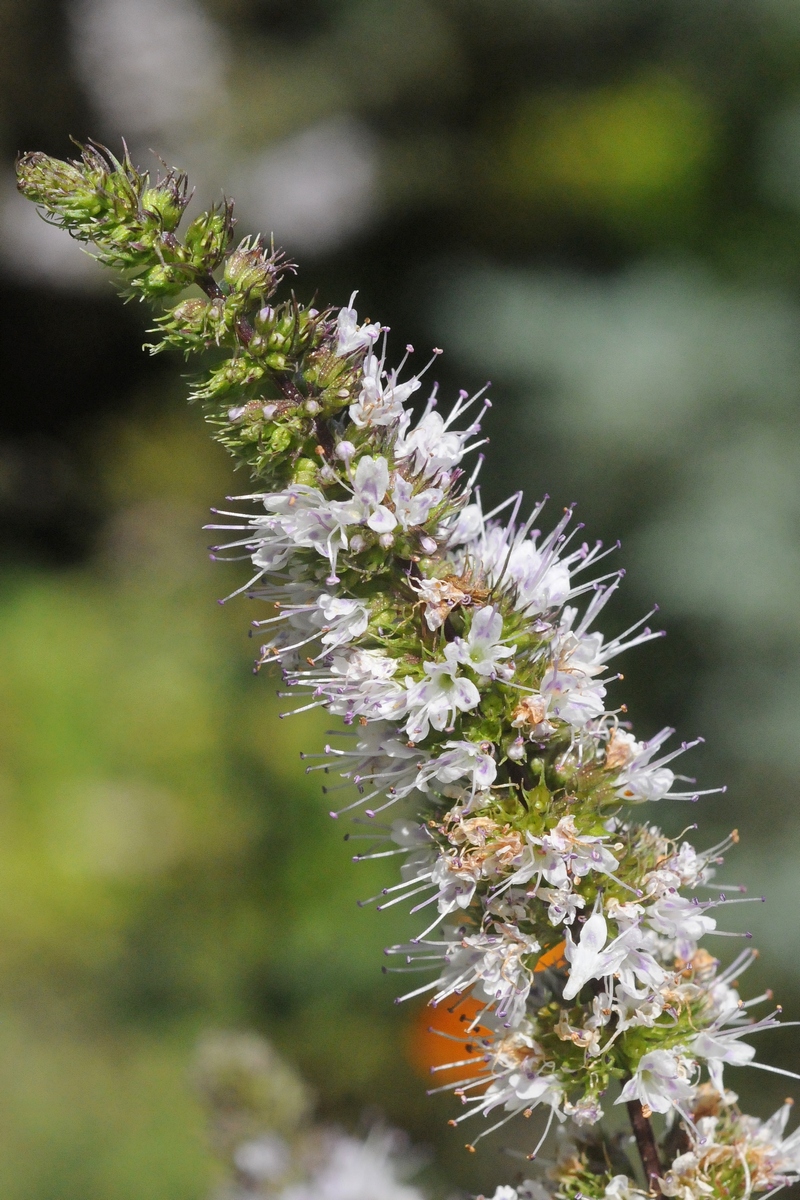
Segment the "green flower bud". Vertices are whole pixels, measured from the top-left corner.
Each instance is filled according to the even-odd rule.
[[[269,334],[274,326],[275,318],[275,310],[271,307],[267,305],[261,308],[254,318],[254,324],[259,333],[264,334]]]
[[[318,466],[313,460],[306,458],[301,458],[297,460],[292,476],[294,482],[310,486],[315,486],[317,482]]]
[[[197,267],[206,272],[212,272],[221,262],[232,235],[234,223],[232,202],[224,201],[220,206],[216,206],[194,219],[188,227],[184,236],[184,244],[190,261]]]
[[[262,297],[272,294],[280,278],[278,267],[281,256],[274,253],[266,254],[259,237],[253,240],[246,238],[228,258],[225,264],[224,273],[225,280],[234,291],[254,297]]]
[[[165,179],[159,181],[154,187],[148,188],[142,193],[141,206],[144,214],[156,216],[162,229],[169,232],[174,231],[179,224],[189,199],[187,178],[185,174],[170,172]]]
[[[276,426],[272,431],[269,438],[269,443],[273,452],[278,453],[285,451],[291,445],[292,437],[291,431],[285,426]]]
[[[17,185],[22,194],[36,203],[46,205],[58,203],[61,198],[69,197],[91,199],[93,211],[98,211],[99,205],[93,190],[87,188],[83,174],[74,163],[59,160],[40,152],[21,154],[17,162]]]
[[[191,277],[183,265],[167,266],[160,264],[153,267],[131,282],[131,290],[154,298],[179,293],[191,282]]]
[[[219,307],[209,301],[198,298],[190,298],[177,305],[171,310],[170,318],[176,327],[194,331],[204,327],[214,309]]]

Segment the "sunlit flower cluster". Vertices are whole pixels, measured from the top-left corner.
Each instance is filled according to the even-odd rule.
[[[700,851],[635,815],[641,805],[702,795],[672,764],[696,742],[667,747],[672,729],[642,740],[610,697],[610,665],[624,651],[659,636],[643,619],[610,640],[595,627],[624,573],[607,565],[611,549],[587,542],[568,508],[547,528],[544,501],[526,515],[519,493],[486,513],[475,485],[482,459],[472,462],[489,400],[463,393],[446,416],[439,414],[435,385],[419,410],[409,407],[432,363],[401,381],[412,348],[397,369],[386,367],[386,328],[358,318],[353,298],[339,312],[267,304],[288,264],[260,240],[247,239],[226,259],[222,284],[212,276],[231,231],[228,208],[195,220],[183,245],[172,234],[185,204],[185,180],[173,173],[153,189],[129,167],[88,150],[81,166],[28,155],[20,164],[23,190],[76,235],[96,241],[103,260],[127,272],[129,291],[155,297],[196,282],[208,300],[184,300],[158,320],[163,344],[226,350],[230,356],[194,388],[220,441],[253,470],[258,487],[211,527],[227,533],[215,555],[249,559],[252,572],[239,590],[274,607],[254,625],[264,639],[258,663],[279,665],[296,714],[322,707],[344,726],[307,769],[341,776],[340,788],[356,790],[331,816],[353,812],[372,829],[374,844],[356,858],[401,856],[400,880],[373,898],[379,909],[405,903],[421,922],[411,942],[387,950],[402,972],[418,970],[425,980],[402,996],[464,1012],[452,1066],[464,1072],[450,1088],[463,1108],[452,1123],[489,1116],[469,1146],[516,1115],[542,1108],[548,1116],[533,1158],[554,1121],[592,1130],[609,1104],[628,1104],[645,1167],[669,1196],[740,1196],[781,1186],[795,1171],[794,1135],[782,1140],[784,1115],[761,1126],[725,1101],[724,1066],[756,1064],[749,1036],[776,1027],[778,1010],[754,1022],[749,1011],[770,996],[741,1000],[736,981],[754,957],[748,948],[725,966],[699,942],[710,936],[738,936],[717,928],[717,911],[748,899],[714,887],[715,870],[738,835]],[[581,1167],[581,1194],[620,1200],[641,1194],[628,1175],[594,1172],[592,1185]],[[663,1171],[649,1120],[655,1112],[683,1131],[688,1147]],[[714,1114],[701,1111],[709,1086],[721,1098]],[[137,241],[117,234],[125,212]],[[566,1172],[557,1187],[570,1196]]]

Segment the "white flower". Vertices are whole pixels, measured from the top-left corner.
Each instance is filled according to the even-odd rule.
[[[395,445],[395,455],[398,460],[409,459],[413,471],[426,477],[430,477],[443,470],[447,471],[458,465],[463,455],[465,442],[476,431],[474,426],[464,431],[449,430],[444,419],[436,411],[430,411],[422,417],[417,426],[409,431],[403,429]]]
[[[616,1175],[607,1183],[604,1195],[604,1200],[646,1200],[646,1193],[642,1192],[628,1176],[622,1175]]]
[[[369,621],[369,609],[362,601],[338,597],[323,593],[318,600],[318,608],[322,623],[323,635],[321,639],[323,645],[330,649],[338,647],[354,641],[366,631]]]
[[[677,853],[663,859],[657,869],[647,873],[642,882],[643,888],[648,896],[659,896],[676,891],[682,887],[694,888],[700,883],[708,882],[715,872],[710,868],[708,856],[699,853],[688,842],[683,842]]]
[[[603,913],[598,910],[585,921],[577,944],[573,939],[570,929],[566,929],[566,941],[565,956],[570,965],[569,978],[563,992],[564,999],[569,1000],[577,996],[583,986],[591,979],[599,979],[614,972],[626,954],[626,948],[620,945],[619,937],[606,948],[607,926]]]
[[[414,1187],[401,1182],[398,1178],[397,1150],[403,1146],[399,1135],[376,1130],[372,1132],[364,1142],[339,1134],[333,1135],[324,1149],[324,1157],[307,1182],[292,1184],[279,1193],[279,1200],[382,1200],[423,1200],[421,1193]]]
[[[631,927],[640,925],[645,911],[641,905],[630,901],[623,903],[612,897],[605,902],[605,912],[607,916],[614,920],[620,933],[624,932]]]
[[[365,324],[359,327],[357,323],[357,313],[353,305],[357,292],[353,292],[347,307],[340,309],[337,318],[337,335],[336,354],[340,356],[346,355],[358,350],[372,346],[379,336],[381,331],[380,324]]]
[[[566,650],[563,644],[558,648],[558,658],[544,674],[539,690],[547,703],[548,714],[580,728],[604,713],[606,688],[602,681],[593,677],[602,667],[594,653],[598,643],[586,639],[575,643],[574,635],[570,635],[570,644]]]
[[[418,742],[427,737],[430,726],[437,730],[442,730],[452,725],[459,711],[469,711],[480,703],[480,695],[474,683],[464,677],[457,675],[458,663],[449,656],[442,662],[430,662],[423,665],[427,678],[417,682],[407,679],[406,684],[408,689],[407,704],[409,715],[405,729],[411,741]]]
[[[365,524],[374,531],[380,534],[391,532],[397,526],[397,520],[393,512],[383,503],[389,486],[389,467],[385,457],[364,455],[358,462],[352,479],[353,495],[351,500],[331,503],[330,508],[335,518],[343,528],[355,524]]]
[[[461,868],[457,859],[440,856],[433,870],[431,880],[438,888],[437,898],[438,908],[441,915],[449,914],[458,908],[466,909],[472,901],[476,889],[478,874],[473,870]]]
[[[489,1200],[519,1200],[518,1193],[516,1189],[508,1185],[498,1185],[493,1195]]]
[[[616,939],[616,944],[625,951],[624,957],[620,958],[616,971],[620,984],[629,997],[647,1001],[653,993],[666,979],[666,972],[653,956],[638,944],[642,937],[642,931],[636,926],[632,926]],[[636,980],[643,986],[642,992],[636,989]]]
[[[427,791],[430,780],[435,779],[444,784],[449,784],[465,778],[470,780],[473,791],[486,789],[494,782],[497,772],[496,760],[487,752],[483,744],[464,741],[449,741],[444,744],[443,753],[424,762],[419,771],[417,778],[417,785],[421,791]]]
[[[237,1146],[233,1155],[233,1161],[238,1171],[259,1183],[268,1182],[274,1183],[287,1174],[291,1162],[289,1148],[282,1138],[274,1134],[263,1134]]]
[[[578,877],[586,876],[591,870],[603,873],[613,873],[618,867],[617,860],[609,847],[604,844],[603,836],[578,834],[573,816],[568,816],[560,819],[556,826],[542,838],[542,844],[553,849],[564,857],[572,874]],[[621,849],[621,845],[617,845],[616,849]]]
[[[597,1097],[590,1094],[586,1094],[573,1104],[566,1099],[563,1104],[563,1111],[579,1126],[592,1126],[602,1119],[604,1113]]]
[[[495,678],[499,675],[502,679],[508,679],[514,673],[508,668],[503,666],[503,660],[513,655],[513,647],[500,643],[503,627],[502,613],[490,606],[479,609],[475,610],[466,640],[458,637],[451,645],[455,648],[453,652],[458,661],[468,666],[480,676]]]
[[[518,1112],[534,1108],[543,1103],[549,1105],[556,1111],[560,1106],[563,1098],[563,1085],[555,1074],[540,1072],[535,1055],[523,1060],[519,1068],[507,1074],[505,1078],[492,1083],[486,1092],[482,1107],[487,1113],[502,1103],[507,1111]]]
[[[548,902],[548,918],[551,924],[555,926],[563,922],[569,925],[574,922],[577,912],[585,907],[585,899],[578,893],[574,892],[568,887],[554,889],[545,887],[541,887],[536,890],[536,895]]]
[[[508,881],[513,885],[524,884],[536,876],[557,888],[569,887],[569,880],[563,855],[552,847],[545,838],[538,838],[526,832],[526,846],[523,860],[519,868]]]
[[[441,979],[441,988],[435,999],[443,999],[456,990],[464,991],[471,985],[476,985],[475,995],[493,1003],[493,1016],[507,1028],[515,1028],[525,1017],[526,1003],[532,980],[532,971],[523,960],[538,954],[541,948],[537,941],[509,925],[501,925],[496,934],[480,933],[468,935],[459,940],[448,954],[448,962]]]
[[[666,1002],[658,992],[651,992],[644,1000],[639,992],[630,993],[618,982],[615,987],[613,1009],[617,1016],[617,1030],[621,1032],[628,1028],[637,1027],[652,1028],[664,1010]]]
[[[568,871],[578,877],[583,877],[593,870],[603,873],[611,873],[616,870],[618,863],[611,850],[600,835],[579,835],[575,828],[574,817],[568,816],[560,819],[553,829],[541,837],[526,833],[528,845],[524,861],[513,877],[513,884],[524,883],[537,875],[555,888],[562,889],[570,886]]]
[[[730,1031],[710,1030],[701,1032],[692,1040],[690,1047],[692,1054],[705,1060],[712,1083],[719,1092],[723,1092],[723,1065],[727,1063],[734,1065],[745,1065],[751,1062],[755,1054],[755,1047],[737,1040],[748,1030],[738,1031]]]
[[[705,914],[697,899],[693,900],[676,893],[667,893],[659,898],[655,903],[647,908],[647,917],[649,925],[657,932],[664,936],[677,941],[676,954],[685,960],[690,959],[697,943],[704,935],[716,928],[716,920]]]
[[[629,801],[657,801],[662,799],[669,793],[674,781],[674,774],[669,768],[645,764],[642,755],[626,767],[619,777],[619,795]]]
[[[318,489],[306,485],[292,484],[285,492],[264,494],[262,500],[268,516],[251,518],[250,536],[230,546],[244,544],[252,549],[252,561],[262,575],[282,569],[289,561],[298,548],[312,548],[329,560],[334,572],[338,551],[347,546],[347,540],[329,503]]]
[[[344,653],[335,653],[328,668],[329,678],[318,684],[318,691],[328,696],[328,709],[350,722],[356,717],[364,717],[368,720],[388,720],[401,717],[406,709],[406,690],[392,678],[398,664],[380,651],[354,649]]]
[[[496,524],[485,530],[481,521],[479,536],[470,538],[463,535],[477,523],[475,514],[466,514],[459,532],[464,541],[476,540],[475,555],[482,563],[488,578],[496,582],[504,571],[504,582],[515,587],[516,608],[531,615],[544,612],[563,603],[571,591],[570,573],[567,565],[559,560],[553,546],[537,547],[534,535],[522,541],[509,541],[507,531]]]
[[[647,1116],[652,1112],[667,1113],[673,1108],[681,1112],[694,1096],[694,1088],[691,1082],[694,1065],[679,1049],[649,1051],[641,1058],[633,1076],[624,1086],[616,1104],[638,1098]]]
[[[414,493],[413,484],[397,474],[392,492],[392,496],[397,521],[405,530],[422,525],[428,520],[431,509],[442,501],[444,492],[439,488],[430,488]]]
[[[670,793],[676,776],[665,764],[698,743],[684,744],[653,762],[650,761],[655,753],[672,734],[673,729],[665,728],[648,741],[639,743],[632,740],[629,747],[630,753],[617,781],[620,796],[630,802],[657,801],[670,794],[681,798],[692,797],[697,793]]]
[[[440,531],[442,539],[451,548],[471,543],[477,543],[484,530],[483,516],[479,505],[472,503],[464,506],[456,515],[443,519]],[[480,545],[476,545],[476,549],[479,554],[481,550]]]
[[[349,407],[349,417],[358,428],[366,428],[370,426],[388,426],[402,421],[405,414],[404,403],[421,385],[415,376],[401,385],[397,379],[397,372],[393,371],[387,380],[383,367],[383,361],[371,354],[366,357],[363,369],[361,390],[357,401]]]

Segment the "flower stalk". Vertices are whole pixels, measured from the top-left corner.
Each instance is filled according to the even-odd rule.
[[[396,369],[387,365],[386,328],[358,320],[353,298],[342,309],[306,307],[279,285],[295,267],[259,236],[233,244],[233,206],[227,201],[178,230],[189,196],[185,175],[171,169],[153,182],[129,161],[91,145],[71,164],[33,153],[18,160],[19,189],[122,278],[123,293],[157,305],[151,354],[170,347],[202,359],[190,396],[201,404],[215,436],[251,475],[252,487],[210,527],[224,534],[213,554],[250,562],[239,591],[273,607],[253,624],[264,639],[257,664],[278,664],[295,714],[321,707],[341,719],[345,736],[308,758],[308,770],[337,775],[352,794],[331,816],[355,813],[375,831],[356,860],[400,856],[400,879],[371,900],[381,909],[406,902],[421,924],[411,942],[387,948],[393,971],[419,970],[424,981],[401,997],[464,1010],[464,1029],[450,1065],[463,1073],[451,1089],[462,1110],[450,1123],[473,1122],[470,1147],[517,1116],[546,1111],[545,1131],[528,1157],[533,1161],[553,1125],[562,1129],[558,1162],[540,1179],[498,1189],[498,1200],[553,1193],[563,1200],[623,1200],[645,1194],[748,1199],[800,1180],[800,1134],[784,1136],[788,1107],[765,1122],[741,1114],[723,1079],[724,1068],[753,1062],[749,1036],[777,1027],[779,1009],[756,1021],[749,1012],[771,996],[741,1000],[737,980],[755,958],[747,947],[726,965],[699,943],[718,934],[718,912],[750,899],[714,885],[714,873],[738,835],[705,850],[663,834],[650,818],[652,804],[697,799],[702,793],[672,766],[695,742],[667,748],[673,729],[637,739],[622,705],[609,704],[610,666],[622,652],[660,636],[644,619],[610,640],[595,625],[623,579],[600,543],[588,543],[568,508],[545,530],[543,501],[526,516],[520,494],[485,513],[476,486],[486,397],[462,393],[446,416],[439,414],[436,385],[416,413],[409,404],[435,359],[401,379],[412,348]],[[643,1168],[640,1177],[602,1130],[603,1106],[626,1104]],[[652,1114],[663,1115],[666,1133],[657,1140]]]
[[[651,1121],[645,1116],[641,1102],[637,1098],[627,1101],[627,1109],[633,1133],[646,1178],[653,1191],[663,1175],[656,1141]]]

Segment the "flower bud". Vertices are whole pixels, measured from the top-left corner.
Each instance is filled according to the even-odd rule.
[[[265,305],[259,310],[254,319],[254,324],[257,331],[262,334],[271,331],[275,318],[275,311],[270,305]]]
[[[232,203],[226,201],[220,206],[216,206],[194,219],[189,226],[184,236],[184,243],[192,263],[203,271],[212,271],[221,261],[231,237],[234,223]]]
[[[253,243],[249,238],[244,240],[226,261],[224,269],[225,280],[234,291],[255,296],[262,296],[272,294],[279,278],[276,254],[266,254],[258,238]]]
[[[154,186],[145,190],[141,198],[141,207],[146,216],[151,214],[157,217],[163,230],[171,232],[178,226],[189,200],[187,178],[184,173],[170,172],[165,179],[161,180]]]
[[[136,289],[151,297],[155,297],[179,293],[192,281],[185,269],[178,265],[172,266],[158,264],[134,281]]]
[[[318,466],[313,460],[306,458],[300,458],[295,465],[293,476],[295,482],[306,485],[313,486],[317,483]]]
[[[515,762],[520,762],[525,758],[526,752],[524,739],[519,735],[508,747],[506,752],[509,759]]]
[[[40,152],[32,152],[20,156],[17,163],[17,186],[22,194],[36,203],[48,204],[60,197],[73,196],[77,198],[81,193],[90,194],[90,190],[86,185],[83,172],[73,163],[59,160]]]

